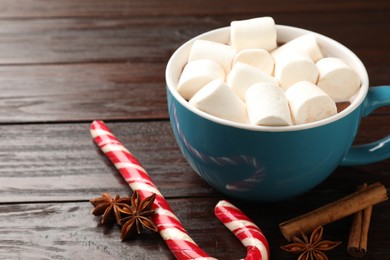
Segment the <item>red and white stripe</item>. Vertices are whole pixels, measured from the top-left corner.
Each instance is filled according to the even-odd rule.
[[[153,220],[157,226],[160,234],[170,249],[177,259],[215,259],[208,256],[190,237],[177,217],[155,185],[146,171],[139,162],[121,143],[111,132],[109,128],[101,121],[94,121],[91,126],[91,134],[95,142],[115,166],[132,189],[140,194],[142,200],[155,192],[156,196],[153,207],[156,213],[153,216]]]
[[[191,238],[169,205],[138,160],[131,154],[111,132],[109,128],[101,121],[94,121],[91,125],[90,131],[95,142],[115,166],[132,189],[140,194],[141,200],[155,193],[156,197],[153,207],[156,213],[152,217],[154,222],[157,226],[160,234],[176,258],[180,260],[195,259],[210,260],[215,258],[211,257],[200,248]],[[215,212],[218,218],[226,225],[234,227],[238,225],[239,221],[244,221],[241,230],[231,229],[234,233],[248,249],[248,256],[244,259],[268,259],[269,251],[265,238],[259,239],[258,233],[262,234],[260,230],[240,211],[228,202],[222,201],[218,203]],[[261,245],[267,245],[266,249],[262,249]],[[234,215],[234,222],[229,221]],[[256,241],[263,241],[262,243]]]
[[[255,225],[245,214],[232,204],[225,200],[220,200],[216,206],[214,211],[216,216],[241,242],[245,246],[247,250],[247,255],[245,260],[265,260],[269,259],[270,252],[268,244],[266,238],[258,226]]]

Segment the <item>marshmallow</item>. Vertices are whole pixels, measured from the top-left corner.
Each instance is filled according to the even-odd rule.
[[[272,52],[272,55],[275,55],[285,51],[294,52],[302,52],[308,55],[315,62],[322,58],[323,56],[322,52],[317,42],[316,37],[314,34],[310,33],[296,38],[284,44]]]
[[[236,50],[230,46],[220,43],[204,40],[196,40],[193,44],[189,56],[189,61],[197,60],[202,59],[208,59],[212,60],[216,62],[223,67],[226,73],[230,71],[234,57],[236,53]]]
[[[274,61],[270,53],[267,51],[263,49],[243,49],[236,54],[233,61],[233,65],[239,62],[247,64],[252,66],[263,71],[264,72],[270,75],[272,74],[274,67]]]
[[[289,103],[290,110],[292,118],[294,124],[303,124],[317,121],[331,116],[337,114],[337,109],[335,103],[329,95],[328,95],[318,87],[312,83],[307,81],[300,81],[291,86],[285,92],[286,97]]]
[[[246,108],[245,103],[240,99],[226,83],[219,79],[217,79],[212,81],[207,84],[200,90],[190,99],[189,103],[199,109],[211,115],[224,119],[236,122],[243,123],[247,123]]]
[[[274,50],[277,46],[276,37],[277,37],[275,24],[274,20],[270,17],[263,17],[259,18],[255,18],[246,20],[236,21],[231,21],[231,45],[237,50],[247,49],[252,48],[260,48],[269,51]]]
[[[335,102],[339,102],[350,101],[351,97],[357,92],[360,87],[361,82],[358,74],[340,59],[336,58],[328,57],[320,60],[316,63],[319,73],[319,77],[317,85],[329,95],[332,97]]]
[[[277,85],[279,84],[277,80],[271,76],[249,65],[242,63],[236,63],[230,72],[227,77],[227,83],[235,92],[241,99],[245,101],[245,93],[248,88],[252,85],[256,83],[264,82],[268,82]]]
[[[246,92],[246,100],[249,122],[254,125],[275,126],[281,126],[292,125],[292,122],[287,99],[286,98],[283,90],[279,87],[271,83],[258,83],[251,86]]]
[[[285,51],[283,52],[274,53],[275,67],[275,78],[279,80],[281,87],[286,90],[293,84],[299,81],[308,81],[314,83],[316,83],[318,76],[318,71],[316,66],[312,59],[304,53],[296,52],[289,52]]]
[[[177,89],[180,95],[184,98],[188,100],[198,91],[205,85],[209,82],[215,79],[224,79],[225,75],[224,69],[220,65],[214,61],[208,60],[198,60],[194,61],[188,62],[184,68],[180,77]]]

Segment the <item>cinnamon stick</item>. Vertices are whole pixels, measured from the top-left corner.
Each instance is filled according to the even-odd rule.
[[[388,199],[386,187],[379,183],[375,183],[370,185],[365,189],[354,193],[341,199],[298,217],[284,222],[279,225],[281,231],[284,237],[289,241],[295,236],[302,233],[306,234],[313,231],[316,227],[325,225],[355,213],[375,204],[382,202]]]
[[[355,214],[352,221],[351,228],[348,241],[348,252],[351,256],[358,257],[363,257],[367,251],[367,247],[368,233],[370,222],[372,211],[373,206],[370,206],[360,211]],[[365,183],[360,188],[359,186],[359,190],[363,190],[367,188],[367,184]]]

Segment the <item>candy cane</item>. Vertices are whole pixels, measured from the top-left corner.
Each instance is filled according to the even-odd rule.
[[[94,121],[91,125],[91,134],[95,142],[115,166],[132,189],[140,194],[141,200],[155,193],[156,197],[153,207],[155,213],[152,218],[156,225],[161,236],[176,258],[180,260],[195,259],[202,259],[207,260],[216,259],[211,257],[200,248],[191,238],[165,199],[155,185],[146,171],[139,162],[121,143],[111,132],[109,128],[101,121]],[[215,212],[217,216],[227,227],[232,226],[241,226],[240,230],[232,230],[236,236],[246,247],[248,252],[246,259],[268,259],[269,252],[268,245],[265,238],[259,229],[255,232],[253,227],[256,227],[246,216],[235,207],[229,203],[222,201],[217,206]],[[252,243],[251,239],[261,242]],[[230,225],[229,222],[234,223]]]
[[[233,232],[236,237],[240,239],[241,242],[247,249],[248,254],[247,255],[246,260],[251,260],[268,259],[270,254],[269,249],[268,243],[263,233],[245,214],[232,204],[225,200],[220,200],[222,201],[218,202],[215,208],[215,215],[229,230]]]

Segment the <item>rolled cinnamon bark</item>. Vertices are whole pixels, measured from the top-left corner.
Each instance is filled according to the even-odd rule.
[[[362,257],[366,254],[367,250],[368,232],[371,218],[372,210],[373,206],[370,206],[356,213],[355,214],[352,221],[351,228],[348,241],[348,245],[347,250],[350,255],[356,257]],[[365,182],[358,190],[363,190],[367,188],[367,184]]]
[[[375,183],[370,185],[364,190],[356,192],[337,201],[295,218],[284,222],[279,225],[281,231],[284,237],[289,241],[295,236],[302,233],[306,234],[314,230],[316,227],[325,225],[350,215],[375,204],[382,202],[388,199],[386,187],[379,183]]]

